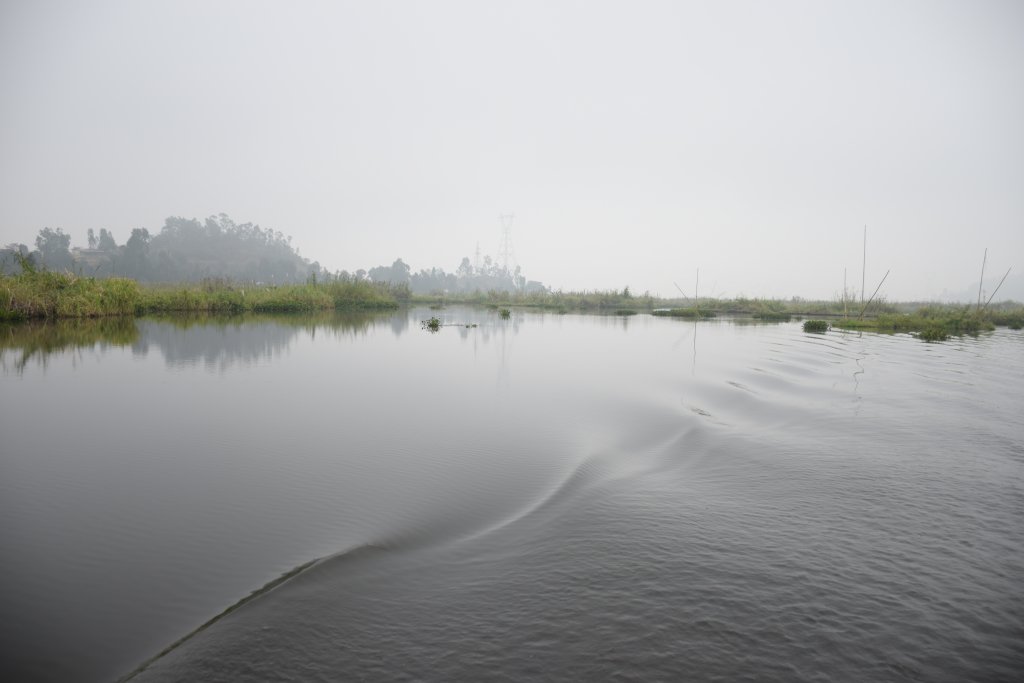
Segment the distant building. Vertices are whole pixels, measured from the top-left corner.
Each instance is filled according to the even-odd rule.
[[[528,280],[524,288],[524,293],[543,293],[548,291],[541,281]]]
[[[87,272],[97,269],[109,261],[109,255],[105,250],[74,247],[71,250],[72,259],[74,263],[76,271],[80,269]]]

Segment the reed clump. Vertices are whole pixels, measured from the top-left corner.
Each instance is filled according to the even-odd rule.
[[[824,320],[808,320],[803,323],[803,331],[807,333],[824,333],[828,331],[829,327],[829,322]]]

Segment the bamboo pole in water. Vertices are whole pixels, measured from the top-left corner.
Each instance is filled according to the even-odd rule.
[[[989,305],[1008,275],[1012,267],[1007,269],[1007,271],[991,295],[986,302],[982,310],[987,309],[988,305]]]
[[[888,276],[890,272],[888,269],[885,275],[880,282],[878,286],[868,301],[863,307],[859,315],[858,314],[858,319],[861,319],[864,313]]]
[[[983,257],[983,261],[979,283],[978,296],[976,308],[976,312],[981,310],[981,302],[983,282],[984,275],[987,258],[987,247],[985,249]]]
[[[699,268],[697,268],[696,276],[695,293],[694,301],[695,303],[695,311],[697,311],[699,317],[699,293],[698,295],[699,287]]]
[[[847,317],[847,270],[848,269],[844,268],[844,281],[843,292],[842,296],[843,298],[844,312],[844,319],[848,318]]]
[[[862,282],[861,303],[864,303],[865,284],[866,266],[866,226],[865,224],[863,234],[863,244],[862,267]]]

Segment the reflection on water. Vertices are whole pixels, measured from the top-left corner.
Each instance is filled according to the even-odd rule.
[[[341,338],[362,336],[378,325],[388,325],[397,338],[409,328],[409,316],[374,312],[326,312],[311,314],[271,315],[188,315],[139,318],[121,317],[43,321],[0,325],[0,365],[22,371],[32,361],[45,368],[49,356],[70,351],[81,352],[89,348],[101,352],[109,347],[131,346],[133,354],[144,357],[154,350],[161,354],[168,366],[198,365],[211,370],[223,370],[233,365],[244,366],[272,359],[286,352],[298,335],[307,334],[314,339],[319,334]]]
[[[0,366],[6,370],[10,367],[21,373],[32,360],[44,366],[49,355],[68,351],[79,352],[95,348],[101,351],[111,346],[121,347],[135,344],[140,334],[133,318],[112,317],[93,319],[78,319],[51,321],[32,321],[13,324],[0,322]]]

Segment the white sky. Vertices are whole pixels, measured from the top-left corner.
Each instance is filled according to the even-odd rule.
[[[1024,2],[1014,0],[803,2],[486,2],[22,1],[0,0],[0,243],[32,242],[41,227],[61,227],[83,245],[87,228],[109,228],[121,244],[134,226],[158,231],[168,215],[203,218],[220,212],[292,235],[302,254],[333,270],[367,268],[402,258],[416,270],[436,265],[452,272],[463,256],[498,252],[500,213],[515,212],[512,239],[525,275],[564,289],[622,288],[675,295],[674,280],[690,291],[699,267],[703,294],[830,297],[840,292],[846,267],[850,286],[860,290],[862,228],[868,225],[868,291],[891,268],[884,293],[894,299],[934,297],[975,284],[986,246],[992,287],[1008,266],[1024,272]]]

